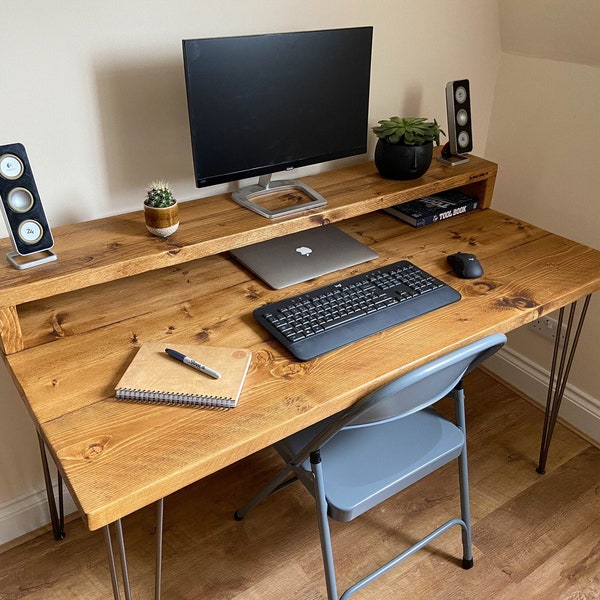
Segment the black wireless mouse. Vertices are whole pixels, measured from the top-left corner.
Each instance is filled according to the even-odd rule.
[[[470,279],[479,277],[483,275],[483,270],[476,256],[473,254],[459,252],[448,256],[447,257],[447,261],[455,273],[462,278]]]

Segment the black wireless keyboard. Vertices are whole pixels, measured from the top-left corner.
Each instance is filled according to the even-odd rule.
[[[263,306],[253,312],[255,319],[300,360],[309,360],[330,351],[457,301],[462,297],[456,290],[407,261],[400,261],[308,292]]]

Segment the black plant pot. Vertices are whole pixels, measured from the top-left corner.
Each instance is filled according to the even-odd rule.
[[[422,145],[391,144],[379,138],[376,146],[374,158],[376,167],[383,178],[398,180],[408,180],[415,179],[423,175],[427,170],[432,162],[433,152],[433,142],[429,142]]]

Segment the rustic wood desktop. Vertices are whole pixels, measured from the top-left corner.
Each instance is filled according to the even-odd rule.
[[[55,229],[57,262],[23,271],[0,265],[0,335],[5,361],[39,433],[55,537],[63,537],[62,505],[57,512],[46,456],[48,450],[90,530],[105,528],[115,598],[120,598],[109,527],[114,522],[121,552],[126,597],[130,597],[120,518],[156,501],[157,505],[157,598],[160,594],[160,573],[163,497],[350,405],[364,394],[433,358],[493,332],[507,332],[552,311],[570,305],[571,349],[556,350],[538,470],[543,473],[552,431],[585,312],[574,309],[574,303],[600,289],[600,252],[490,209],[497,166],[474,155],[469,162],[452,168],[435,161],[425,176],[409,183],[383,180],[370,163],[308,177],[306,181],[328,199],[328,206],[272,222],[235,205],[226,195],[182,203],[179,232],[164,240],[153,237],[145,230],[141,211]],[[298,362],[251,318],[254,307],[406,257],[462,293],[460,302],[310,361]],[[253,351],[252,364],[237,408],[226,412],[120,402],[113,399],[114,387],[142,342],[148,341],[247,347]],[[292,232],[333,222],[380,253],[377,260],[274,292],[230,258],[227,250]],[[478,197],[482,209],[416,230],[379,209],[449,188],[459,188]],[[457,278],[446,263],[446,255],[459,251],[476,252],[486,273],[474,281]],[[0,241],[0,252],[11,250],[8,239]]]

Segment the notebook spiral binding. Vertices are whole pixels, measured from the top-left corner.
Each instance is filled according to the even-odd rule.
[[[160,404],[176,406],[203,407],[226,410],[233,407],[233,401],[231,398],[212,396],[191,396],[186,394],[169,392],[154,392],[149,390],[131,389],[124,389],[122,388],[117,390],[116,395],[117,399],[126,400],[149,404]]]

